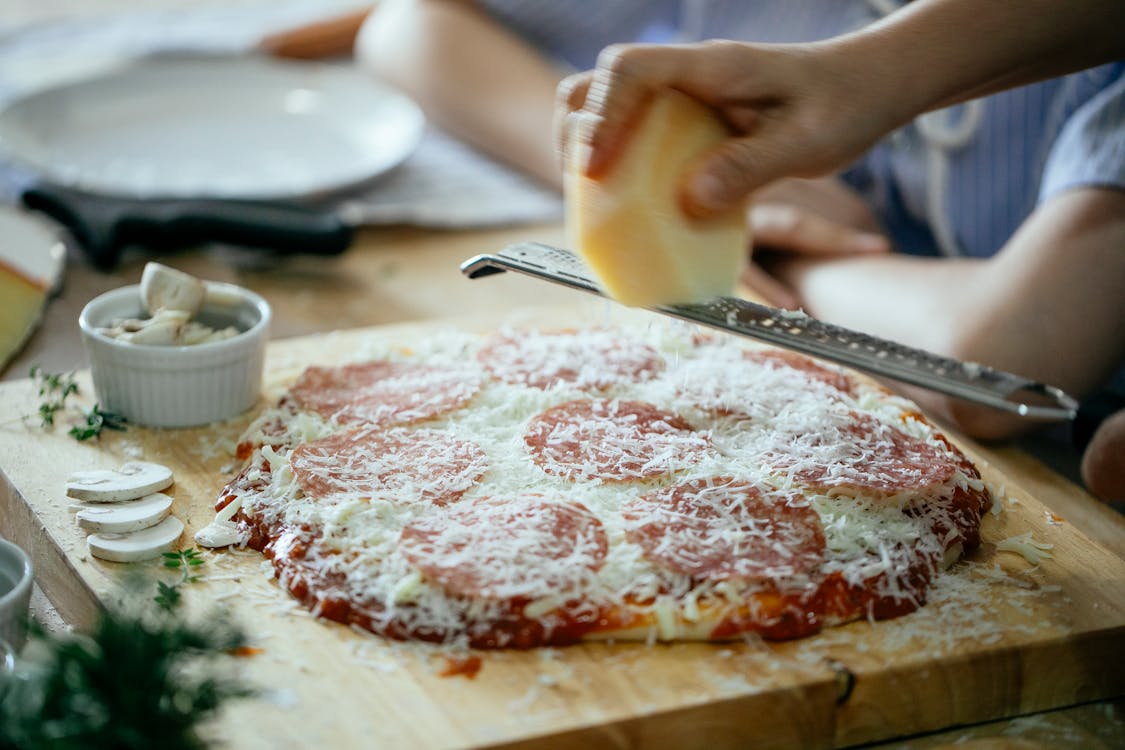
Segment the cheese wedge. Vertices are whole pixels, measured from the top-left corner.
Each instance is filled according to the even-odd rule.
[[[53,287],[61,277],[65,256],[65,249],[54,234],[38,219],[16,208],[0,206],[0,371],[13,358],[37,326]]]
[[[37,323],[48,296],[48,290],[39,281],[28,278],[19,270],[0,259],[0,298],[5,302],[0,307],[0,366],[18,351]]]
[[[708,220],[691,219],[682,210],[677,196],[686,166],[730,136],[728,130],[714,112],[685,95],[669,89],[656,95],[610,172],[596,180],[582,175],[576,159],[571,159],[565,170],[566,225],[569,244],[581,255],[606,294],[627,305],[645,307],[702,300],[732,292],[750,239],[742,209]]]

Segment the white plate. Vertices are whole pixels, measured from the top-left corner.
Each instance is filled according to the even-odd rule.
[[[214,197],[248,199],[275,199],[314,196],[365,182],[397,166],[416,148],[424,129],[424,117],[414,102],[356,70],[336,65],[286,62],[262,58],[236,57],[228,58],[152,58],[131,63],[99,76],[30,94],[0,111],[0,147],[53,182],[94,192],[135,197]]]

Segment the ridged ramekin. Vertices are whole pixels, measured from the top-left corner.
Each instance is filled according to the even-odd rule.
[[[143,317],[139,285],[125,286],[100,295],[85,306],[78,319],[89,360],[96,398],[101,406],[137,424],[156,427],[190,427],[227,419],[242,413],[254,404],[260,391],[271,309],[262,296],[236,285],[208,282],[208,298],[222,301],[217,303],[206,301],[200,313],[215,325],[234,325],[241,333],[225,341],[182,346],[162,346],[125,343],[98,332],[118,319]]]

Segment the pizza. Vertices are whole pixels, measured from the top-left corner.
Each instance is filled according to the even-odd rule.
[[[863,376],[795,354],[674,322],[640,328],[591,328],[557,331],[446,332],[406,346],[385,343],[345,364],[308,366],[248,428],[238,447],[245,464],[216,499],[219,520],[231,524],[235,544],[259,550],[270,560],[280,585],[318,615],[389,637],[493,648],[561,645],[588,639],[723,640],[754,634],[769,639],[795,639],[860,618],[876,620],[904,615],[922,607],[933,579],[979,542],[979,524],[992,499],[974,464],[909,402]]]

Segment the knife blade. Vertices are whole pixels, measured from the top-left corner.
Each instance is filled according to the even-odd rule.
[[[338,255],[350,246],[354,233],[353,225],[336,206],[322,207],[290,203],[201,198],[197,199],[139,199],[95,194],[48,183],[37,183],[22,191],[21,199],[26,208],[47,214],[67,228],[97,269],[110,270],[117,265],[124,247],[139,244],[156,251],[167,251],[194,244],[216,241],[266,249],[282,254]]]
[[[1029,418],[1045,421],[1074,420],[1078,410],[1078,402],[1059,388],[974,363],[960,361],[818,320],[802,313],[776,309],[737,298],[721,297],[702,303],[652,307],[655,312],[770,343],[895,380],[901,381]],[[605,296],[582,261],[571,252],[533,241],[511,245],[495,253],[478,255],[463,262],[460,269],[470,280],[511,270],[597,295]]]

